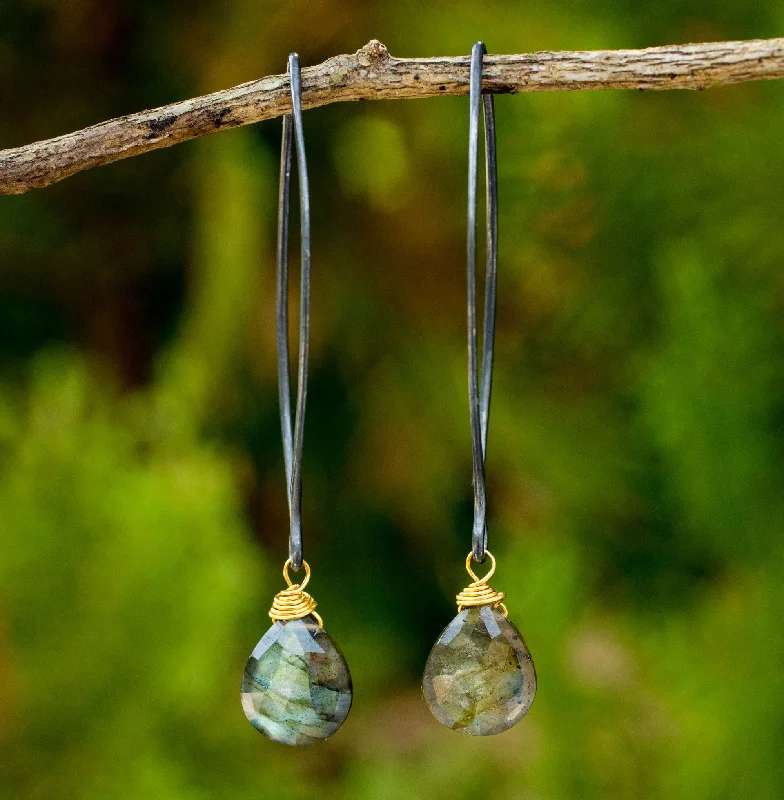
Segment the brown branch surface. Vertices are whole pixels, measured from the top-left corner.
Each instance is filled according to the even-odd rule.
[[[288,76],[276,74],[212,94],[117,118],[59,137],[0,152],[0,194],[16,194],[55,183],[77,172],[223,130],[280,116],[291,111]],[[483,86],[485,92],[504,93],[598,89],[703,89],[713,86],[784,77],[784,37],[775,39],[665,46],[638,50],[592,51],[549,51],[516,55],[486,55]],[[373,40],[353,55],[340,55],[302,71],[304,108],[336,102],[373,99],[414,98],[468,94],[470,57],[406,59],[392,57],[380,42]]]

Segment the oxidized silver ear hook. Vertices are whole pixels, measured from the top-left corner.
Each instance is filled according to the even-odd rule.
[[[289,55],[288,68],[291,78],[292,113],[284,116],[281,155],[277,247],[276,293],[277,355],[280,414],[290,520],[289,556],[292,568],[297,571],[302,567],[303,558],[301,519],[302,481],[302,460],[307,383],[310,309],[310,225],[309,192],[302,117],[300,60],[296,52]],[[300,199],[301,239],[300,314],[296,414],[293,435],[292,430],[289,369],[288,298],[288,232],[292,147],[293,133],[296,143]]]
[[[473,462],[474,516],[472,543],[473,560],[484,562],[487,547],[485,466],[493,365],[496,303],[498,219],[497,172],[493,95],[481,93],[483,59],[486,49],[482,42],[476,42],[472,48],[470,76],[469,159],[468,194],[467,265],[468,298],[467,307],[468,331],[468,380]],[[481,377],[481,388],[477,360],[476,284],[476,231],[478,152],[478,129],[480,98],[484,113],[486,188],[486,280]]]

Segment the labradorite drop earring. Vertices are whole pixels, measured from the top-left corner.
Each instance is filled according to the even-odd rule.
[[[497,177],[493,96],[481,94],[482,65],[485,46],[479,41],[472,48],[470,79],[468,239],[468,361],[469,397],[473,460],[474,516],[472,548],[466,560],[466,568],[473,581],[457,597],[458,614],[442,633],[433,648],[426,664],[423,681],[423,693],[430,710],[441,723],[457,731],[472,735],[492,735],[509,729],[527,713],[533,703],[537,682],[531,655],[519,631],[507,618],[507,610],[503,603],[504,593],[493,590],[488,583],[496,568],[496,560],[487,549],[485,466],[494,345],[497,266]],[[487,207],[487,254],[485,306],[481,374],[481,393],[478,385],[475,276],[478,127],[480,101],[484,112]],[[492,564],[489,572],[480,580],[473,570],[470,562],[482,563],[488,558]]]
[[[301,107],[301,73],[298,55],[288,57],[293,113],[284,117],[281,156],[278,233],[276,311],[279,396],[282,435],[290,517],[289,558],[282,569],[287,588],[275,595],[269,615],[273,623],[254,649],[246,665],[241,688],[242,706],[250,723],[270,739],[287,745],[305,745],[325,739],[337,731],[349,713],[353,694],[351,677],[344,657],[324,629],[313,598],[304,590],[310,578],[310,567],[303,559],[301,525],[302,457],[308,357],[310,273],[310,226],[308,184]],[[290,387],[287,298],[288,292],[287,244],[292,145],[293,134],[296,142],[300,195],[301,229],[301,286],[296,419],[292,434]],[[293,584],[288,570],[304,570],[304,581]]]

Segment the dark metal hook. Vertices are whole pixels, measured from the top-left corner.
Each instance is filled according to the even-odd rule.
[[[472,48],[470,72],[469,162],[468,189],[467,273],[468,293],[467,311],[468,325],[468,378],[473,464],[474,516],[472,543],[473,559],[478,562],[484,562],[487,545],[485,465],[492,379],[496,305],[498,216],[497,168],[493,96],[481,92],[483,60],[486,49],[482,42],[476,42]],[[480,98],[484,113],[486,188],[486,279],[481,377],[481,384],[478,372],[476,306],[476,231],[478,163],[478,131]]]
[[[276,287],[277,351],[280,415],[290,520],[289,556],[292,568],[297,571],[302,567],[303,559],[301,520],[302,479],[302,458],[306,401],[310,310],[310,225],[309,192],[301,107],[301,71],[298,54],[292,53],[288,60],[288,68],[291,78],[292,114],[284,116],[281,155],[278,221]],[[293,433],[292,428],[289,368],[288,302],[288,226],[290,195],[292,137],[296,142],[300,200],[301,241],[300,313],[296,414]]]

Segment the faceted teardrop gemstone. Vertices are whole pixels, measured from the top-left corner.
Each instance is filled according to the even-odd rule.
[[[242,706],[250,723],[273,741],[291,745],[310,744],[331,736],[347,718],[352,702],[352,683],[347,664],[341,652],[312,615],[297,620],[276,621],[259,642],[247,662],[241,688]]]
[[[509,729],[527,713],[533,702],[536,690],[536,674],[529,650],[516,627],[499,611],[490,606],[468,607],[460,612],[442,633],[432,650],[425,668],[423,683],[424,696],[434,716],[445,726],[469,735],[493,735]]]

